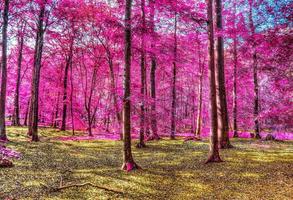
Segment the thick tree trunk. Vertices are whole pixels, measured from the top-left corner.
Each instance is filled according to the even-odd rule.
[[[9,0],[5,0],[4,3],[3,21],[2,30],[2,58],[1,67],[2,75],[1,79],[0,108],[0,140],[4,140],[5,141],[7,140],[6,129],[5,118],[6,110],[6,99],[7,79],[7,36],[8,20],[9,4]]]
[[[208,41],[209,63],[209,69],[210,91],[210,117],[211,123],[210,121],[211,131],[210,150],[208,158],[206,162],[206,163],[213,162],[220,162],[222,161],[219,154],[218,138],[218,134],[217,113],[217,105],[216,90],[215,69],[215,65],[214,44],[214,37],[213,22],[214,24],[213,17],[213,0],[207,0],[208,10],[207,8],[208,24]]]
[[[41,67],[41,61],[42,57],[43,45],[44,33],[45,31],[43,26],[45,9],[45,5],[42,5],[40,11],[38,20],[38,25],[36,43],[35,50],[34,63],[33,76],[32,81],[31,102],[32,111],[31,116],[31,123],[29,128],[29,132],[31,132],[32,140],[36,142],[39,141],[38,132],[38,116],[39,102],[38,104],[39,96],[39,86]]]
[[[174,46],[173,57],[174,55],[173,66],[172,83],[172,95],[171,120],[171,132],[170,139],[175,139],[176,129],[176,87],[177,69],[177,13],[175,13],[174,24]]]
[[[21,125],[20,123],[19,98],[20,85],[21,77],[21,73],[22,55],[23,50],[24,36],[22,35],[21,34],[19,44],[19,48],[17,68],[17,72],[16,89],[14,99],[14,112],[13,116],[12,125],[16,126],[20,126]]]
[[[145,90],[146,75],[145,58],[145,36],[146,28],[145,9],[145,0],[141,0],[142,21],[142,29],[141,48],[141,107],[140,105],[141,110],[140,119],[140,127],[139,142],[137,145],[138,148],[141,148],[146,147],[144,140],[145,134]]]
[[[223,38],[220,34],[218,37],[217,35],[217,65],[216,72],[217,78],[216,83],[217,81],[217,99],[218,121],[218,127],[219,143],[219,147],[222,148],[230,148],[233,146],[230,144],[229,135],[229,126],[228,117],[227,102],[226,97],[225,78],[224,59]],[[216,16],[216,21],[217,29],[218,31],[222,31],[223,27],[222,26],[222,1],[220,0],[215,0]]]
[[[125,57],[124,80],[124,88],[123,111],[123,137],[124,141],[123,154],[123,162],[122,169],[125,170],[130,171],[136,169],[140,168],[139,167],[134,161],[131,150],[131,100],[130,102],[131,94],[131,45],[132,41],[131,28],[131,14],[132,0],[126,0],[125,9],[125,54],[124,52]]]
[[[255,28],[252,15],[253,1],[249,1],[249,22],[252,40],[253,56],[253,72],[254,90],[254,132],[255,132],[254,136],[256,139],[260,139],[261,138],[260,134],[259,115],[259,93],[258,76],[257,61],[256,42],[254,39],[255,32]]]

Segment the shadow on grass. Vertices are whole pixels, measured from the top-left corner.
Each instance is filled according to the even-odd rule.
[[[8,197],[18,199],[30,198],[35,199],[51,198],[60,199],[95,199],[99,197],[106,199],[244,199],[288,199],[293,194],[289,187],[293,185],[291,168],[293,168],[292,141],[279,144],[272,143],[269,149],[252,146],[256,142],[245,139],[232,139],[233,144],[236,148],[221,151],[221,155],[226,162],[218,164],[203,164],[207,156],[209,147],[207,141],[197,142],[184,142],[180,140],[166,140],[147,142],[148,148],[142,149],[137,149],[133,146],[134,159],[144,169],[128,173],[120,170],[122,162],[122,141],[77,141],[71,142],[49,141],[37,143],[28,142],[20,136],[15,136],[8,146],[19,151],[23,154],[23,158],[15,161],[15,167],[10,169],[4,169],[0,171],[0,200]],[[119,195],[101,190],[88,186],[63,190],[59,192],[51,192],[50,188],[60,186],[61,177],[64,184],[88,182],[124,191],[124,195]],[[137,141],[132,143],[135,145]]]

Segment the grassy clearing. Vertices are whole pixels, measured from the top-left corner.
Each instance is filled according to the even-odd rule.
[[[293,193],[293,142],[259,142],[241,139],[231,140],[236,148],[221,151],[222,158],[227,162],[207,165],[203,164],[207,157],[208,149],[208,141],[198,142],[184,142],[180,140],[171,141],[166,139],[161,141],[148,143],[148,148],[142,150],[133,148],[135,160],[144,169],[128,173],[120,170],[122,162],[122,141],[85,141],[63,142],[48,140],[52,137],[71,134],[67,132],[59,132],[49,129],[42,129],[41,133],[43,142],[37,143],[28,142],[24,135],[26,130],[22,128],[9,128],[9,137],[12,141],[7,146],[23,153],[23,159],[13,161],[16,167],[8,169],[0,169],[0,199],[8,198],[13,199],[165,199],[169,200],[176,199],[239,199],[243,200],[254,199],[292,199]],[[81,183],[90,182],[94,184],[122,191],[123,195],[106,191],[89,186],[66,189],[56,192],[50,190],[59,186],[61,178],[64,186],[71,183]]]

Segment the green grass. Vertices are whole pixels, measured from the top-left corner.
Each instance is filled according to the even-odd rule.
[[[226,161],[222,163],[204,164],[208,151],[208,141],[198,142],[184,142],[180,140],[171,141],[166,139],[158,142],[149,142],[147,149],[139,149],[133,148],[135,161],[144,169],[127,173],[119,169],[122,164],[122,141],[88,141],[62,142],[50,140],[50,138],[63,135],[70,135],[70,132],[57,132],[51,129],[41,129],[42,142],[36,143],[28,142],[25,136],[26,128],[8,128],[8,135],[11,140],[7,146],[21,152],[24,158],[14,161],[15,167],[7,169],[0,169],[0,199],[8,198],[13,199],[118,199],[165,199],[169,200],[176,199],[180,200],[197,199],[239,199],[243,200],[258,199],[274,199],[281,200],[292,199],[293,195],[293,142],[257,142],[252,140],[236,139],[231,141],[236,148],[221,151],[221,156]],[[87,186],[76,188],[70,188],[55,192],[50,189],[60,186],[61,176],[63,184],[90,182],[94,184],[113,189],[123,191],[123,195]]]

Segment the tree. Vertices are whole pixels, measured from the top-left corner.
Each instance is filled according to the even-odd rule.
[[[176,88],[177,70],[177,12],[175,12],[174,23],[174,47],[173,54],[174,58],[173,59],[173,63],[172,82],[172,98],[171,117],[171,132],[170,139],[175,139],[176,129],[176,118],[175,120],[176,114]]]
[[[0,111],[0,140],[7,140],[6,129],[5,119],[6,111],[6,99],[7,79],[7,36],[8,20],[9,4],[9,0],[5,0],[4,3],[3,21],[2,32],[2,56],[1,69],[2,75],[1,82]]]
[[[219,147],[222,148],[231,148],[232,146],[230,143],[229,138],[228,111],[227,107],[226,92],[225,79],[224,58],[224,53],[223,38],[220,33],[219,35],[218,33],[217,39],[217,43],[216,47],[217,53],[216,75],[217,77],[216,81],[217,85],[217,97],[218,127],[219,143]],[[222,21],[222,1],[220,0],[215,0],[216,18],[216,24],[217,30],[219,33],[223,30]]]
[[[198,92],[198,105],[197,114],[196,125],[196,129],[195,134],[197,138],[200,138],[202,121],[202,99],[203,93],[202,89],[203,83],[204,65],[204,64],[201,60],[203,59],[201,58],[202,54],[200,48],[201,48],[201,44],[199,40],[198,42],[198,56],[199,70],[200,76],[199,74]]]
[[[254,39],[255,33],[255,29],[252,12],[253,6],[253,0],[249,0],[249,25],[251,34],[252,42],[253,53],[252,58],[253,62],[252,64],[253,69],[253,73],[254,93],[254,132],[255,132],[254,136],[256,139],[260,139],[261,138],[260,134],[259,115],[259,94],[258,75],[258,61],[256,49],[256,42]]]
[[[69,53],[67,57],[66,58],[65,68],[64,72],[63,85],[63,107],[62,118],[62,122],[60,130],[63,131],[67,130],[66,129],[66,125],[67,111],[68,97],[67,93],[68,77],[69,69],[72,62],[73,52],[73,48],[74,38],[69,39],[71,40],[69,49]]]
[[[59,111],[59,104],[60,94],[59,90],[57,95],[56,102],[56,106],[54,110],[53,111],[53,121],[52,126],[53,128],[57,128],[58,124],[57,119],[58,119]]]
[[[94,93],[96,90],[97,78],[97,74],[98,68],[99,67],[95,66],[94,67],[92,75],[90,82],[90,90],[88,95],[86,91],[85,94],[86,92],[84,99],[85,97],[85,107],[87,114],[88,128],[88,132],[89,136],[93,136],[92,132],[92,128],[95,118],[98,107],[98,106],[95,105],[93,109],[93,101]],[[87,88],[84,89],[87,91]],[[86,67],[84,64],[85,69]]]
[[[152,102],[151,105],[151,134],[148,138],[148,140],[156,140],[160,139],[160,138],[157,132],[158,132],[157,121],[157,113],[156,99],[156,73],[157,65],[156,56],[154,52],[152,52],[151,55],[151,61],[150,80],[150,86],[151,86],[150,90]],[[152,36],[151,46],[151,50],[154,51],[155,47],[155,0],[149,0],[150,12],[150,29]]]
[[[237,69],[238,59],[237,42],[238,44],[236,29],[236,2],[234,2],[233,6],[234,14],[233,19],[234,17],[233,30],[234,28],[233,43],[233,137],[237,138],[238,136],[237,116],[237,107],[238,109],[237,102]]]
[[[140,129],[139,142],[137,145],[138,148],[142,148],[146,146],[144,141],[145,131],[145,126],[146,128],[145,121],[145,104],[146,84],[146,71],[145,62],[146,58],[145,54],[145,36],[146,28],[145,9],[145,0],[141,0],[141,4],[142,20],[142,27],[141,46],[141,64],[140,62],[141,68],[141,72],[140,70],[141,76],[141,95],[142,101],[141,99],[141,104],[140,109],[141,107],[140,113],[141,111],[140,118]]]
[[[104,36],[104,38],[99,37],[100,33],[96,33],[99,41],[102,45],[106,53],[106,59],[108,63],[111,86],[113,101],[115,113],[119,128],[119,132],[120,140],[123,140],[123,135],[121,130],[121,126],[122,122],[120,108],[119,110],[118,96],[116,86],[117,88],[116,81],[114,68],[113,59],[113,55],[111,51],[111,46],[109,43],[110,38]],[[103,30],[102,27],[101,29]],[[108,35],[108,32],[107,33]]]
[[[121,169],[129,171],[141,168],[135,163],[135,162],[132,155],[131,148],[131,99],[130,101],[131,95],[131,90],[130,86],[131,82],[130,77],[131,79],[130,73],[131,75],[131,45],[132,41],[131,24],[131,14],[132,0],[126,0],[125,9],[125,50],[124,54],[125,58],[124,79],[124,88],[123,111],[123,139],[124,139],[123,158],[124,162]]]
[[[14,102],[14,112],[12,121],[12,125],[16,126],[20,126],[20,117],[19,98],[20,87],[21,77],[21,72],[23,55],[24,37],[24,29],[25,23],[22,23],[21,31],[20,32],[18,38],[19,45],[19,49],[17,63],[17,78],[16,82]]]
[[[213,23],[214,25],[213,14],[213,0],[207,0],[207,5],[208,27],[208,55],[209,69],[210,101],[210,119],[211,133],[210,150],[208,158],[206,162],[206,163],[213,162],[220,162],[222,161],[219,154],[218,137],[217,111],[216,85],[215,76],[215,65],[214,44],[214,28]]]
[[[31,123],[29,123],[29,132],[28,134],[32,136],[32,141],[36,141],[35,142],[39,141],[38,132],[38,126],[39,96],[39,86],[40,78],[42,54],[43,48],[45,29],[44,25],[45,11],[45,7],[46,3],[41,1],[40,5],[40,9],[38,18],[35,48],[34,61],[33,74],[32,78],[31,99],[31,110],[29,119],[31,120]]]

